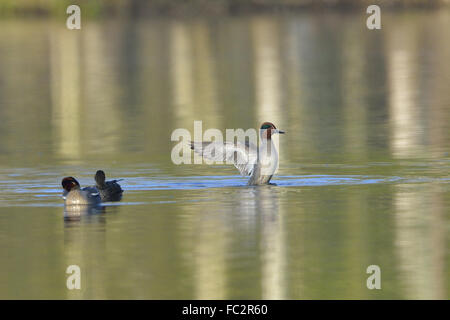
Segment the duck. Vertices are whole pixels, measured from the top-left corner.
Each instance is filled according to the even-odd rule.
[[[270,181],[278,166],[278,152],[272,139],[274,134],[284,134],[285,132],[276,128],[274,124],[270,122],[263,122],[260,128],[260,135],[261,137],[259,149],[249,141],[241,142],[218,142],[214,141],[210,142],[190,142],[190,148],[205,159],[210,160],[232,162],[239,171],[241,175],[250,177],[247,183],[248,186],[254,186],[271,184]]]
[[[72,176],[63,178],[61,183],[64,189],[63,196],[64,201],[65,199],[65,205],[97,205],[101,203],[101,199],[99,191],[93,187],[89,187],[81,188],[79,182]]]
[[[103,170],[98,170],[95,175],[96,186],[95,187],[98,191],[103,202],[110,201],[120,201],[122,196],[123,191],[121,187],[117,182],[122,180],[122,179],[106,181],[106,176]]]

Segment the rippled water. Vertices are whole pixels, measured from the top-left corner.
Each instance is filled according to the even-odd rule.
[[[361,26],[365,20],[357,14],[314,14],[249,16],[209,19],[86,21],[81,32],[70,32],[54,20],[5,20],[0,23],[0,298],[77,298],[223,299],[400,298],[450,298],[450,167],[449,148],[450,116],[449,20],[448,11],[384,14],[382,31],[371,32]],[[251,128],[270,120],[288,133],[280,138],[280,169],[271,186],[247,187],[247,179],[228,166],[175,165],[170,161],[172,131],[177,128],[193,129],[193,120],[203,120],[203,128]],[[80,210],[82,217],[65,217],[60,183],[63,176],[74,175],[83,186],[93,185],[95,170],[102,168],[110,179],[122,178],[123,201],[105,204],[89,210]],[[82,270],[82,290],[66,289],[66,268],[75,263]],[[367,290],[368,265],[379,265],[382,277],[382,290]]]

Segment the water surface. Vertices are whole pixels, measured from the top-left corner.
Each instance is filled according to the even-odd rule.
[[[450,71],[449,12],[442,11],[383,14],[383,30],[368,31],[363,14],[335,14],[257,15],[208,19],[159,19],[86,21],[79,33],[66,30],[62,22],[46,20],[2,20],[0,29],[0,298],[115,299],[340,299],[450,298],[450,160],[449,156],[450,108]],[[225,166],[175,165],[170,161],[172,131],[177,128],[193,129],[193,120],[203,120],[203,128],[251,128],[269,120],[288,133],[280,138],[280,169],[273,181],[277,186],[249,187],[235,169]],[[94,172],[101,167],[110,178],[123,178],[124,197],[120,203],[107,203],[77,219],[65,219],[60,183],[63,176],[75,175],[83,186],[92,185]],[[82,290],[67,291],[65,269],[74,263],[82,269]],[[374,264],[382,268],[382,290],[368,290],[366,268]]]

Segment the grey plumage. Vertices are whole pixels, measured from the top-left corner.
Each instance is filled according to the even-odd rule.
[[[257,148],[251,143],[246,141],[245,145],[239,142],[235,144],[230,142],[225,142],[221,143],[217,142],[190,142],[190,146],[192,150],[201,155],[206,159],[216,162],[221,161],[232,164],[238,169],[241,175],[248,176],[252,174],[255,165],[257,161]]]
[[[96,205],[101,202],[101,198],[98,190],[94,187],[90,187],[80,188],[80,185],[76,179],[72,177],[67,177],[62,180],[62,185],[64,189],[63,196],[64,201],[65,199],[65,205]]]

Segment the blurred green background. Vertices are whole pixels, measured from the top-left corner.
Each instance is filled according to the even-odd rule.
[[[435,8],[450,4],[448,0],[379,0],[375,1],[369,0],[152,0],[148,1],[144,0],[79,0],[75,1],[65,0],[0,0],[0,15],[44,15],[59,16],[58,12],[72,4],[83,6],[83,13],[89,16],[104,16],[113,14],[125,16],[130,15],[191,15],[214,14],[224,14],[248,12],[288,12],[294,10],[317,9],[339,9],[348,10],[365,7],[374,4],[381,5],[383,9],[394,8]]]

